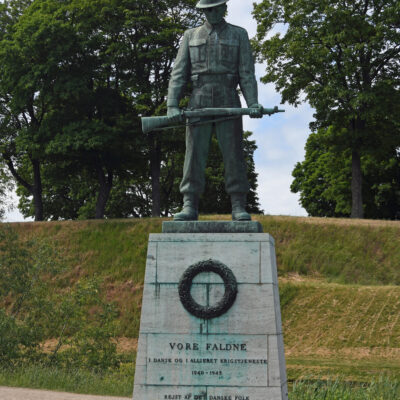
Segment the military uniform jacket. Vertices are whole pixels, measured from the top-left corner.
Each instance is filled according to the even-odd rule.
[[[183,92],[188,82],[193,81],[193,91],[188,105],[192,108],[215,107],[241,107],[237,89],[239,85],[248,106],[258,103],[257,85],[255,77],[254,61],[248,35],[245,29],[235,26],[224,21],[214,27],[207,22],[203,26],[185,31],[174,65],[169,84],[167,105],[178,107]]]

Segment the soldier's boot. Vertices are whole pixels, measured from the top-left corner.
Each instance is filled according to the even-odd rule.
[[[198,219],[198,203],[199,199],[197,195],[191,194],[184,194],[184,200],[183,209],[178,213],[174,215],[174,221],[193,221]]]
[[[242,193],[233,193],[235,194],[231,194],[232,214],[232,220],[235,221],[247,221],[251,220],[251,218],[250,214],[246,212],[245,208],[246,204],[246,199],[247,195]]]

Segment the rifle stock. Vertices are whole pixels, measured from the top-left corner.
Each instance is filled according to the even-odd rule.
[[[253,109],[249,108],[206,108],[202,109],[182,111],[182,125],[187,118],[210,118],[214,117],[227,118],[238,116],[249,115]],[[158,116],[154,117],[142,117],[142,129],[144,133],[171,128],[171,125],[175,125],[176,121],[171,120],[168,116]],[[281,110],[276,107],[272,108],[263,108],[263,115],[270,115],[281,112],[285,112],[285,110]]]
[[[143,117],[141,118],[142,124],[142,129],[144,133],[146,133],[168,127],[171,123],[169,117],[165,116],[157,116],[155,117]]]

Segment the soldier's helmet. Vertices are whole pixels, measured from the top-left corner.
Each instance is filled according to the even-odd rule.
[[[197,8],[208,8],[215,7],[221,5],[225,3],[230,0],[200,0],[196,5]]]

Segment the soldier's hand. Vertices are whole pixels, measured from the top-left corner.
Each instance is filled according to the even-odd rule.
[[[179,123],[183,121],[183,115],[181,111],[178,107],[168,107],[167,110],[167,115],[169,119],[170,119],[172,123]]]
[[[252,109],[250,111],[250,118],[262,118],[263,116],[263,106],[257,103],[255,103],[248,108]]]

